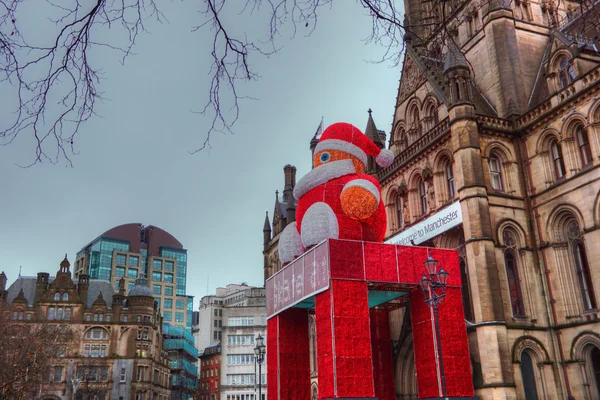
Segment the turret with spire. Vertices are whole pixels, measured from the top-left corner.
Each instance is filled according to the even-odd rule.
[[[322,117],[321,121],[315,133],[310,141],[311,159],[311,161],[314,157],[314,152],[317,145],[319,141],[319,139],[323,131],[323,126],[324,118]],[[314,160],[312,163],[312,168],[314,168]]]
[[[268,212],[268,210],[266,213],[265,220],[263,228],[263,239],[264,249],[266,250],[271,239],[271,232],[272,232],[269,219]]]
[[[367,124],[365,130],[365,135],[371,139],[380,149],[383,149],[385,146],[386,135],[384,131],[378,130],[373,119],[372,115],[372,111],[369,107],[368,112],[368,119]],[[371,174],[376,172],[379,167],[378,166],[374,157],[369,156],[367,166],[367,173]]]
[[[444,58],[444,67],[443,71],[447,79],[449,95],[448,97],[451,107],[460,104],[472,104],[472,88],[470,68],[467,60],[462,52],[453,41],[449,41],[448,48]]]

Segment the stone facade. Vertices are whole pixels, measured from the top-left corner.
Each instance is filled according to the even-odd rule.
[[[266,331],[266,296],[264,288],[248,286],[245,282],[241,284],[229,284],[224,288],[217,288],[215,295],[204,296],[200,301],[199,318],[199,328],[195,338],[201,353],[200,362],[200,383],[203,387],[200,392],[200,400],[259,400],[258,391],[258,366],[255,361],[254,349],[257,344],[255,340],[259,335],[267,342]],[[266,368],[266,358],[261,367],[261,400],[267,399]]]
[[[598,31],[583,22],[588,18],[598,18],[599,2],[587,2],[584,13],[568,2],[446,2],[450,37],[440,43],[441,33],[423,29],[422,20],[440,18],[425,6],[431,2],[406,1],[407,21],[417,32],[407,37],[405,58],[389,145],[396,155],[394,164],[377,172],[388,214],[388,240],[394,241],[432,215],[444,216],[444,209],[458,201],[463,223],[426,240],[414,239],[415,244],[458,249],[461,256],[463,285],[476,394],[482,399],[600,399],[600,322],[597,315],[600,290],[600,250],[594,245],[600,238],[600,61]],[[417,399],[409,315],[405,310],[395,310],[391,322],[395,351],[397,395],[401,399]]]
[[[68,343],[64,354],[53,362],[49,379],[37,391],[36,399],[64,399],[133,400],[152,399],[165,400],[171,398],[169,362],[163,349],[162,330],[162,318],[145,279],[139,278],[127,297],[122,289],[115,293],[109,281],[90,280],[88,275],[81,274],[75,282],[71,276],[70,265],[65,256],[55,277],[50,277],[49,273],[38,273],[37,277],[20,277],[5,291],[6,278],[0,279],[0,299],[8,308],[7,318],[11,316],[19,324],[33,324],[70,329],[74,339]]]

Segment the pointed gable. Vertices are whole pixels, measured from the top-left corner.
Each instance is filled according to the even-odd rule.
[[[397,104],[401,104],[416,91],[416,89],[422,85],[427,79],[407,51],[405,52],[401,76],[397,100]]]

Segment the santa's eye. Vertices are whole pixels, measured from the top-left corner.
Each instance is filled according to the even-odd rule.
[[[327,152],[323,152],[320,157],[320,161],[326,163],[324,162],[328,162],[330,159],[330,154]]]

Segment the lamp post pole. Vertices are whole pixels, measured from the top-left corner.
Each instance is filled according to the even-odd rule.
[[[436,337],[437,357],[441,378],[442,393],[444,398],[447,398],[445,374],[443,361],[442,344],[440,334],[440,330],[438,306],[443,300],[446,294],[447,280],[449,274],[442,266],[438,272],[438,262],[429,255],[427,259],[424,263],[427,273],[423,275],[420,281],[420,287],[424,295],[425,301],[428,306],[433,308]]]
[[[261,368],[264,361],[264,356],[266,351],[266,347],[264,344],[264,338],[259,334],[256,338],[256,347],[254,348],[255,356],[255,361],[258,365],[259,372],[258,381],[259,393],[258,400],[262,400],[262,375]]]

